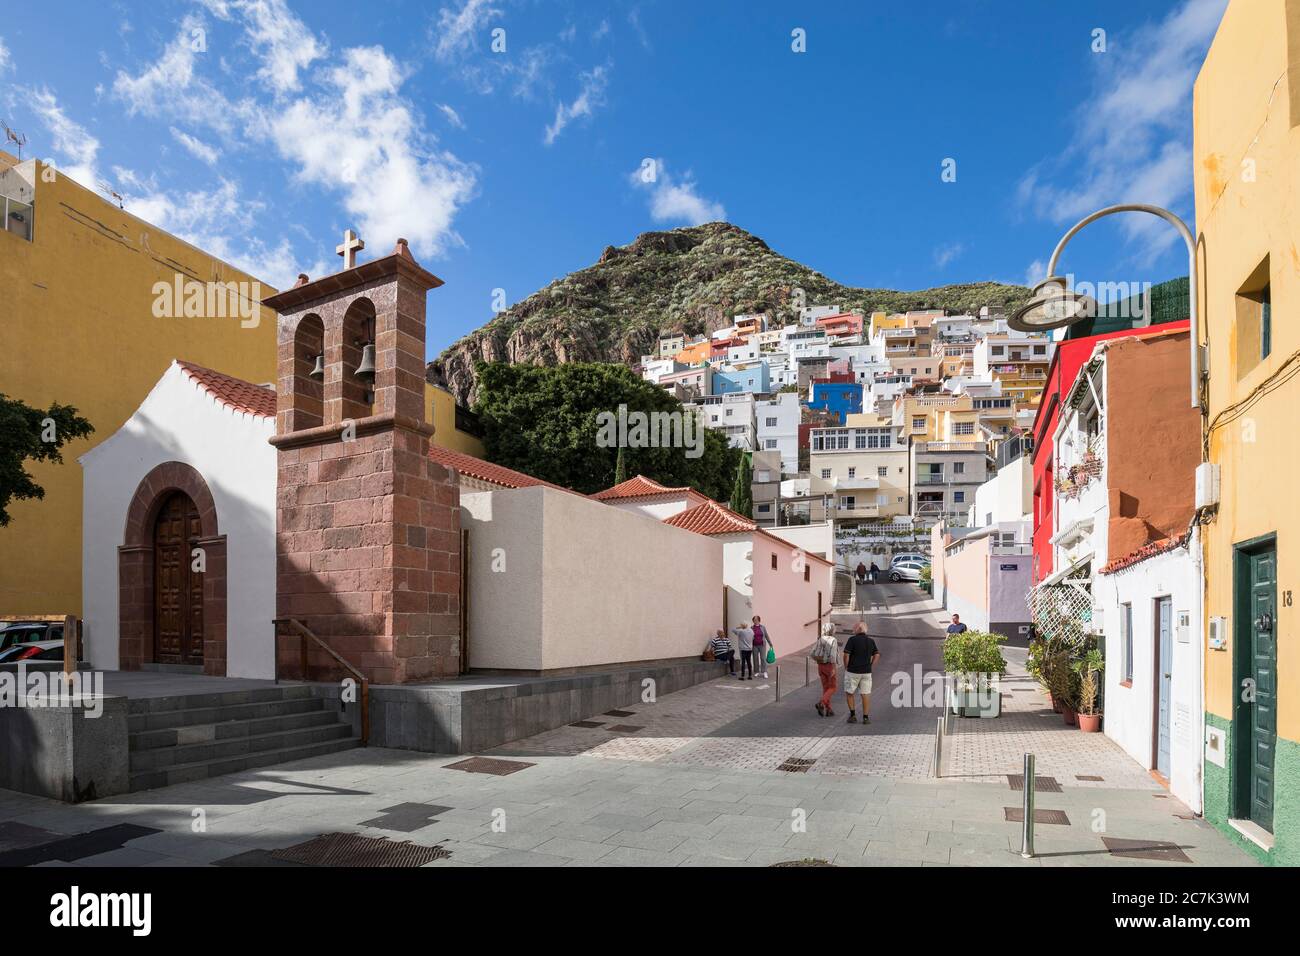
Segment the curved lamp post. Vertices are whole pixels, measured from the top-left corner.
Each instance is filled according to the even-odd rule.
[[[1033,288],[1030,301],[1007,320],[1010,327],[1019,331],[1036,332],[1062,327],[1096,315],[1098,305],[1095,299],[1069,289],[1065,278],[1056,274],[1057,262],[1069,240],[1083,228],[1098,219],[1119,212],[1142,212],[1157,216],[1176,228],[1186,244],[1189,257],[1189,323],[1190,341],[1191,399],[1193,409],[1200,407],[1200,367],[1198,305],[1197,298],[1198,282],[1195,238],[1185,223],[1173,213],[1161,207],[1145,204],[1120,204],[1104,208],[1084,218],[1065,233],[1053,252],[1047,266],[1047,277]]]

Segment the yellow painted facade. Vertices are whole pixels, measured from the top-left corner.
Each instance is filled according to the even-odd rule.
[[[1204,527],[1207,619],[1220,616],[1233,623],[1233,546],[1276,534],[1278,738],[1300,742],[1300,618],[1287,596],[1300,587],[1300,511],[1293,493],[1300,460],[1295,424],[1300,401],[1300,375],[1286,378],[1283,366],[1300,358],[1300,196],[1300,4],[1294,0],[1235,0],[1229,6],[1196,83],[1194,101],[1195,200],[1209,384],[1205,411],[1210,424],[1209,458],[1220,465],[1222,494],[1216,518]],[[1233,627],[1229,625],[1227,649],[1206,651],[1206,710],[1213,719],[1232,720],[1235,698]],[[1271,354],[1260,359],[1259,326],[1251,321],[1252,280],[1266,264],[1273,313]]]
[[[113,434],[133,414],[174,358],[188,360],[255,383],[274,384],[276,372],[276,317],[274,311],[249,303],[249,318],[154,317],[155,283],[175,285],[176,279],[245,283],[258,300],[277,291],[210,255],[115,206],[69,178],[29,161],[15,169],[16,158],[0,151],[0,192],[21,192],[22,182],[35,183],[31,239],[0,228],[0,287],[5,291],[0,323],[0,392],[38,408],[57,402],[73,406],[95,426],[92,437],[63,446],[63,464],[27,463],[27,468],[46,493],[42,500],[10,502],[11,523],[0,531],[0,615],[81,613],[82,470],[76,458]],[[449,392],[427,385],[428,416],[436,428],[435,442],[478,457],[484,455],[480,440],[455,428],[455,402]]]
[[[11,186],[21,170],[35,185],[32,240],[0,230],[0,287],[4,288],[3,343],[0,352],[0,392],[41,408],[55,402],[74,406],[96,428],[91,438],[63,446],[63,464],[27,464],[27,469],[45,490],[45,499],[10,503],[11,524],[0,530],[0,614],[81,613],[81,546],[82,476],[77,457],[112,434],[128,419],[175,357],[185,359],[258,383],[272,383],[276,373],[276,318],[274,312],[255,305],[256,326],[236,318],[156,318],[154,283],[174,284],[178,274],[197,281],[256,282],[254,278],[121,209],[63,175],[31,161],[4,174]],[[0,153],[0,170],[10,170],[16,158]],[[277,291],[263,284],[261,295]]]

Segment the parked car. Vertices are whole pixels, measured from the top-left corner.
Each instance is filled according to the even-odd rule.
[[[64,624],[44,621],[15,621],[0,625],[0,653],[18,644],[28,644],[41,641],[54,640],[62,641]]]
[[[64,643],[62,639],[16,644],[0,652],[0,664],[36,661],[62,661],[64,654]]]
[[[907,581],[919,582],[922,568],[926,567],[928,562],[916,560],[902,562],[893,566],[890,571],[889,580],[893,582]]]
[[[891,568],[904,563],[919,562],[923,564],[930,562],[928,557],[920,553],[899,553],[893,555],[891,559]]]

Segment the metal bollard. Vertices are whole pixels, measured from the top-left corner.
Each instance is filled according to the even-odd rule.
[[[773,667],[776,673],[775,680],[775,700],[779,701],[781,696],[780,691],[780,665],[776,663]]]
[[[1022,842],[1021,857],[1027,859],[1034,857],[1034,790],[1035,758],[1032,753],[1025,753],[1024,758],[1024,768]]]
[[[941,716],[937,719],[932,774],[936,779],[942,776],[942,741],[945,729],[945,718]]]

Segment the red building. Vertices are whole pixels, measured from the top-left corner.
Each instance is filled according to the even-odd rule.
[[[1069,389],[1098,341],[1189,327],[1186,319],[1138,328],[1130,328],[1058,342],[1047,372],[1047,377],[1033,428],[1034,444],[1032,455],[1034,489],[1033,494],[1033,584],[1037,584],[1054,572],[1052,538],[1054,500],[1052,463],[1053,459],[1053,437],[1057,426],[1062,392]]]
[[[841,313],[820,318],[816,322],[817,326],[826,332],[829,337],[838,337],[858,335],[863,332],[864,318],[861,314],[849,313]]]

